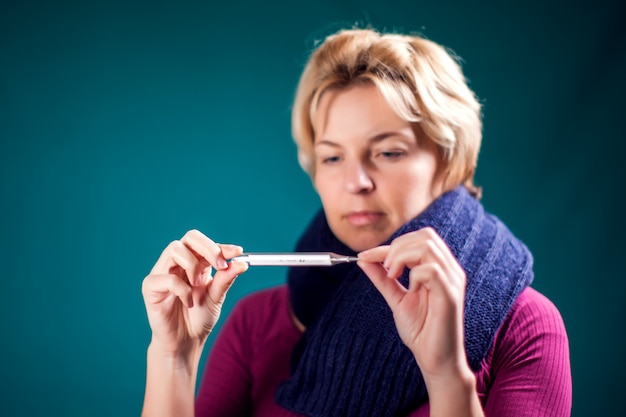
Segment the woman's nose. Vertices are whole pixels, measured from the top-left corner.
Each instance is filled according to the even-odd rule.
[[[350,163],[345,165],[345,187],[348,192],[357,194],[369,192],[374,189],[374,183],[365,165],[359,162],[360,163]]]

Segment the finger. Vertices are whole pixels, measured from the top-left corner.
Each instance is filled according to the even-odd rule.
[[[423,244],[421,240],[417,240],[414,236],[413,240],[401,239],[397,239],[392,242],[388,253],[383,264],[387,271],[388,277],[396,279],[401,276],[406,267],[410,269],[418,265],[423,262],[423,251],[421,247]]]
[[[217,244],[221,247],[222,254],[226,259],[230,259],[240,255],[244,252],[242,247],[238,245],[228,244]]]
[[[427,240],[423,235],[417,234],[411,235],[404,235],[404,239],[398,239],[393,241],[386,259],[385,264],[388,270],[388,276],[396,278],[401,275],[405,268],[411,269],[426,262],[432,262],[437,260],[432,258],[430,251],[429,245],[435,246]]]
[[[240,255],[243,253],[243,249],[240,245],[224,244],[218,244],[222,251],[222,255],[227,259],[230,259]],[[204,266],[201,272],[201,277],[197,284],[206,286],[212,279],[211,271],[212,272],[211,266],[207,261],[203,262]]]
[[[398,280],[388,278],[387,272],[383,266],[378,263],[370,263],[360,260],[356,263],[365,273],[370,279],[374,285],[378,290],[392,310],[395,308],[407,291]]]
[[[172,273],[177,266],[184,270],[188,280],[192,285],[197,281],[202,273],[202,266],[198,258],[180,241],[172,241],[164,251],[161,257],[157,262],[152,270],[151,274],[165,274]]]
[[[394,239],[391,243],[383,264],[387,271],[388,277],[396,279],[401,276],[404,271],[405,267],[410,269],[422,262],[422,251],[420,247],[424,239],[417,231],[402,235]]]
[[[427,228],[423,230],[426,237],[426,246],[424,250],[424,258],[425,262],[436,262],[441,268],[442,273],[442,278],[446,280],[449,284],[458,285],[464,288],[466,280],[465,271],[446,243],[437,233],[433,228]]]
[[[193,307],[193,303],[192,290],[189,284],[183,281],[180,276],[173,274],[159,274],[157,275],[150,275],[145,278],[142,284],[142,292],[145,303],[153,305],[161,303],[171,294],[179,298],[185,307],[189,308]]]
[[[383,245],[358,253],[358,257],[360,261],[371,263],[383,263],[389,251],[390,247],[389,245]]]
[[[187,247],[181,242],[174,249],[172,252],[172,259],[175,263],[178,266],[184,270],[186,274],[188,282],[192,285],[200,285],[201,277],[203,272],[204,266],[200,259]],[[172,273],[172,270],[168,271]]]
[[[183,253],[186,252],[190,253],[192,257],[195,257],[193,253],[189,251],[187,247],[179,240],[175,240],[170,242],[162,252],[159,258],[155,264],[152,269],[151,274],[161,274],[168,273],[171,268],[178,265],[173,258],[178,251],[177,255],[179,258],[187,256]]]
[[[219,245],[198,230],[193,229],[187,232],[181,239],[184,244],[218,270],[222,270],[227,268],[226,260]]]
[[[208,296],[216,304],[222,304],[228,291],[231,287],[238,275],[244,272],[248,269],[248,264],[243,262],[232,262],[228,264],[227,269],[216,272],[208,289]]]
[[[406,234],[399,237],[392,242],[391,247],[386,259],[386,266],[388,266],[388,272],[390,277],[398,277],[403,271],[405,267],[411,269],[418,265],[429,262],[435,262],[441,265],[449,278],[464,272],[446,244],[433,228],[425,228],[418,231]]]
[[[444,303],[448,306],[456,306],[462,308],[464,297],[464,287],[451,284],[439,263],[431,262],[411,269],[409,276],[409,292],[415,291],[421,287],[425,287],[429,292],[433,300],[437,300]]]
[[[422,229],[427,238],[438,250],[432,252],[434,256],[435,256],[442,261],[447,265],[451,267],[455,267],[460,270],[462,270],[458,260],[450,248],[440,235],[431,227],[426,228]]]

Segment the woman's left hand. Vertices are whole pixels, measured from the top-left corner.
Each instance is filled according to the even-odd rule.
[[[466,276],[464,271],[441,237],[431,228],[426,228],[397,237],[389,246],[380,246],[360,253],[358,264],[384,297],[392,311],[397,329],[402,340],[413,353],[427,383],[429,379],[444,380],[466,374],[469,369],[464,350],[464,342],[463,317]],[[406,266],[410,270],[408,290],[398,280]]]

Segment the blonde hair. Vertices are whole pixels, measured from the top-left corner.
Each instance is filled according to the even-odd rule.
[[[350,29],[340,31],[327,37],[311,54],[299,81],[292,110],[292,134],[298,149],[298,159],[301,166],[310,176],[314,174],[314,164],[313,145],[315,136],[313,122],[321,96],[330,89],[340,89],[361,84],[374,84],[398,116],[411,123],[416,131],[438,146],[444,165],[447,189],[464,184],[475,196],[480,197],[480,189],[474,186],[473,181],[482,135],[481,107],[473,92],[468,86],[459,64],[444,47],[422,37],[388,33],[382,34],[372,29]]]

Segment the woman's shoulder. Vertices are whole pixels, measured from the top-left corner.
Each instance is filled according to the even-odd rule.
[[[483,364],[483,368],[479,375],[479,392],[483,393],[482,397],[486,415],[511,415],[511,410],[515,410],[515,415],[538,415],[565,416],[570,414],[572,398],[571,371],[569,355],[569,345],[565,326],[558,308],[545,296],[529,286],[519,295],[497,333],[492,348]]]
[[[520,293],[495,336],[493,350],[493,364],[496,368],[501,366],[510,369],[522,364],[547,364],[551,361],[569,362],[569,345],[565,325],[559,310],[550,299],[535,289],[528,287]]]
[[[561,315],[558,309],[550,299],[532,287],[528,287],[521,292],[512,306],[502,326],[503,328],[507,328],[507,332],[513,331],[528,332],[533,332],[552,331],[565,333],[565,326]]]

